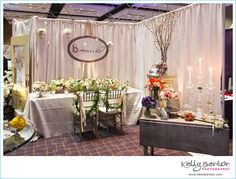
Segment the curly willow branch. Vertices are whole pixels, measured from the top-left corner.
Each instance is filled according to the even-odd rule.
[[[149,21],[148,23],[144,22],[145,25],[148,29],[153,35],[155,39],[155,45],[161,52],[162,58],[162,62],[166,63],[167,59],[167,52],[169,47],[171,43],[172,35],[173,31],[178,19],[180,12],[172,12],[158,19]]]

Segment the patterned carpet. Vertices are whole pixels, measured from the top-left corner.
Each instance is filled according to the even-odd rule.
[[[99,139],[89,140],[85,140],[81,141],[79,137],[73,134],[65,134],[60,136],[49,138],[41,138],[36,141],[28,143],[22,147],[10,153],[6,154],[6,156],[143,156],[143,147],[139,143],[139,126],[138,125],[134,126],[124,126],[124,135],[116,135],[108,137],[104,137]],[[186,152],[182,151],[172,150],[160,148],[154,148],[154,155],[161,156],[189,156],[190,154]],[[232,155],[232,140],[229,146],[229,155]]]

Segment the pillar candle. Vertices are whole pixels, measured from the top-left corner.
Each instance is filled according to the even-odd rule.
[[[232,89],[232,78],[230,76],[228,83],[228,91],[231,91]]]
[[[201,74],[202,70],[202,58],[200,56],[199,61],[199,71]]]
[[[189,80],[189,84],[191,84],[191,75],[192,67],[190,65],[188,68],[189,75],[189,79],[187,80]]]
[[[213,68],[211,66],[209,69],[209,84],[212,84],[212,73],[213,75],[212,71],[213,73]]]

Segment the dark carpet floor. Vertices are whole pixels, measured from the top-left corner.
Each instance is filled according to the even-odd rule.
[[[5,155],[6,156],[143,156],[143,147],[139,143],[139,125],[133,126],[123,126],[124,134],[120,135],[115,132],[109,136],[104,135],[104,133],[100,133],[100,138],[96,140],[96,136],[89,134],[84,134],[81,139],[78,135],[70,134],[65,134],[60,136],[49,138],[40,138],[36,141],[30,142],[18,149],[12,152]],[[191,156],[188,152],[166,149],[160,148],[154,148],[154,155],[159,156]],[[230,141],[229,150],[229,155],[232,155],[232,141]]]

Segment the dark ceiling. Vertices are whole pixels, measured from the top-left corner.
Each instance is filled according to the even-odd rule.
[[[177,9],[185,6],[190,4],[176,3],[73,3],[59,4],[51,3],[53,4],[45,3],[4,3],[4,19],[10,22],[14,18],[21,18],[26,19],[36,15],[40,17],[51,18],[62,18],[80,20],[110,21],[137,22]]]

